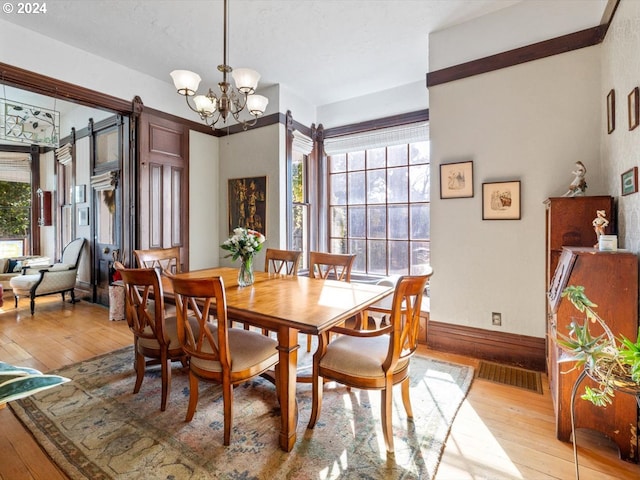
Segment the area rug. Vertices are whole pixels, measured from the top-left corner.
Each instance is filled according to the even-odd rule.
[[[497,363],[484,361],[480,361],[476,374],[476,378],[488,380],[494,382],[529,390],[543,395],[542,381],[540,372],[525,369]]]
[[[188,375],[178,364],[174,364],[171,392],[166,411],[160,412],[160,369],[148,369],[140,392],[134,395],[133,351],[128,347],[54,372],[73,380],[63,386],[11,403],[13,410],[57,464],[71,479],[167,479],[176,480],[217,479],[397,479],[430,479],[434,476],[453,420],[473,380],[473,368],[416,356],[411,362],[411,395],[415,421],[407,421],[398,386],[394,391],[393,417],[395,455],[387,457],[381,430],[379,392],[351,389],[332,383],[325,384],[321,416],[314,430],[306,429],[311,407],[310,384],[299,384],[297,388],[299,415],[296,444],[289,454],[278,448],[280,418],[274,385],[260,378],[240,386],[234,390],[234,420],[230,447],[223,447],[223,409],[221,391],[218,386],[201,382],[198,408],[192,423],[184,421],[189,396]]]

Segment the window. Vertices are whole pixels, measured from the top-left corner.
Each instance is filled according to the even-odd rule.
[[[32,230],[31,219],[32,204],[31,167],[31,154],[12,152],[0,152],[0,258],[30,254],[30,239]]]
[[[368,275],[402,275],[423,273],[430,262],[429,254],[430,206],[430,172],[429,141],[422,141],[335,154],[329,157],[329,250],[334,253],[353,253],[358,254],[352,272]]]
[[[306,269],[309,249],[309,209],[307,185],[308,156],[298,151],[294,150],[292,155],[291,178],[292,220],[292,229],[289,248],[293,250],[298,250],[303,252],[300,258],[300,262],[299,269]]]
[[[311,204],[310,200],[312,196],[309,179],[314,148],[314,143],[310,136],[312,132],[307,135],[296,129],[290,128],[287,132],[287,204],[287,249],[301,251],[300,262],[298,267],[299,271],[306,270],[308,266],[308,255],[311,248]],[[293,125],[293,120],[289,111],[287,114],[287,125]]]

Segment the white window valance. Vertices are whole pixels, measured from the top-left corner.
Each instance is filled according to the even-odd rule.
[[[429,126],[428,122],[421,122],[411,124],[374,130],[353,134],[329,138],[324,139],[324,149],[327,156],[335,155],[389,146],[420,142],[429,140]]]
[[[119,175],[118,171],[111,171],[96,175],[91,177],[91,185],[93,189],[97,191],[110,190],[114,190],[117,185]]]
[[[314,145],[313,140],[309,137],[294,129],[293,134],[293,150],[301,153],[305,155],[309,155],[313,151]]]
[[[61,164],[66,166],[71,163],[72,159],[72,144],[68,143],[55,150],[56,160]]]
[[[2,181],[26,183],[31,183],[31,155],[27,153],[9,152],[0,152],[0,180]]]

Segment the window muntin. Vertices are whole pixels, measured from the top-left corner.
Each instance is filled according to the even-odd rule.
[[[420,274],[429,264],[430,169],[429,142],[426,141],[329,156],[329,249],[335,253],[353,253],[357,255],[352,272],[368,275]]]

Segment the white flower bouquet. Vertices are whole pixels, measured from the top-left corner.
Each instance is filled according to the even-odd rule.
[[[261,250],[266,239],[264,235],[257,231],[239,227],[233,230],[233,235],[222,243],[221,248],[230,252],[225,258],[230,257],[234,260],[241,258],[243,261],[253,256]]]

